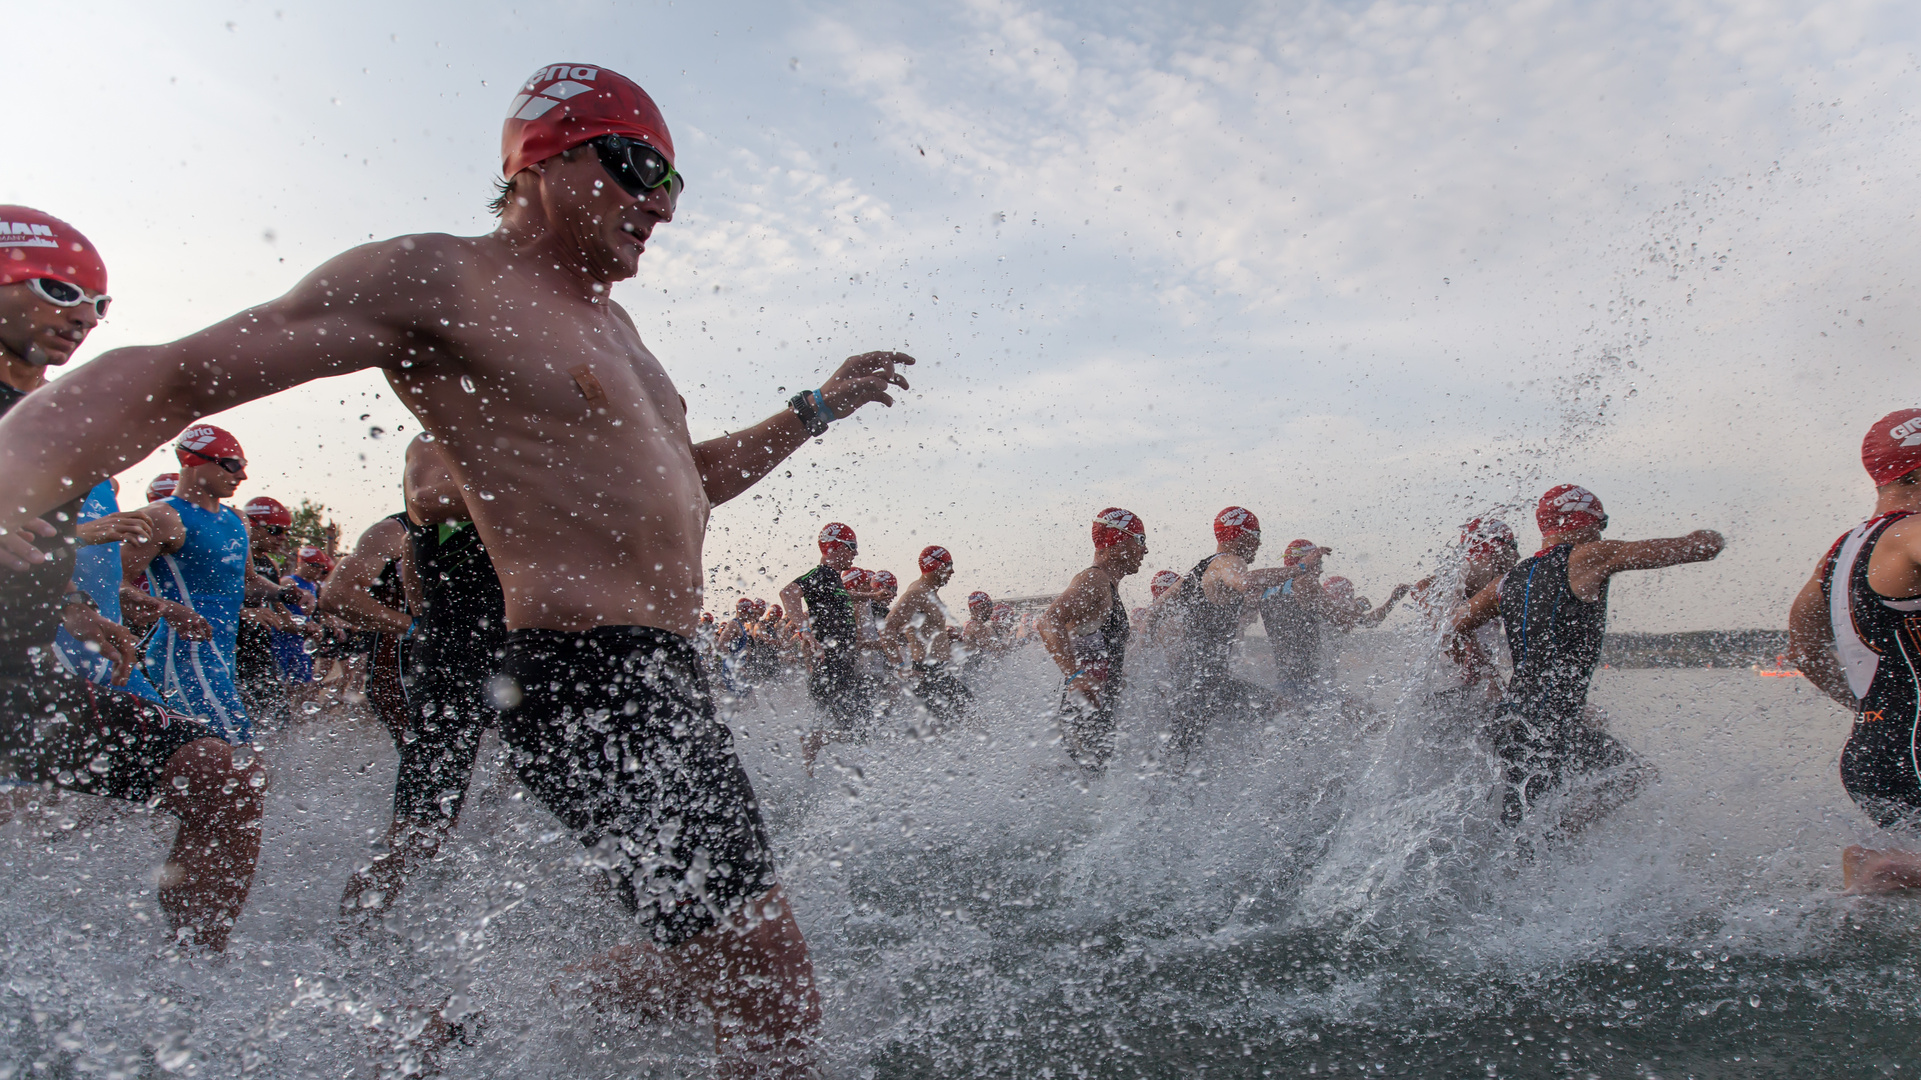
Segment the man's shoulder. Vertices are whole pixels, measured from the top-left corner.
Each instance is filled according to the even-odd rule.
[[[487,273],[496,256],[490,249],[497,245],[487,237],[462,237],[440,232],[403,235],[358,245],[330,259],[306,277],[302,284],[326,297],[361,298],[356,286],[378,286],[372,297],[416,303],[436,295],[460,290],[475,276]]]

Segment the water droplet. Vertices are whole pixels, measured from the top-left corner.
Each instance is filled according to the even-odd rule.
[[[471,394],[476,392],[476,386],[470,376],[462,375],[459,381],[462,389],[467,393]]]
[[[496,497],[493,493],[486,491],[479,492],[479,496],[482,501],[494,501]]]
[[[308,701],[302,704],[301,708],[303,713],[310,715],[316,714],[322,709],[318,702]]]

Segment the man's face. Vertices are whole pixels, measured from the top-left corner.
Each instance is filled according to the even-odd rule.
[[[954,568],[950,563],[938,567],[933,573],[933,579],[936,587],[943,587],[950,581],[954,573]]]
[[[638,270],[639,259],[654,228],[673,219],[666,184],[637,198],[627,194],[606,170],[592,146],[582,145],[570,155],[550,157],[535,167],[542,179],[540,191],[548,224],[565,246],[575,251],[581,267],[599,281],[612,282],[633,277]]]
[[[219,499],[229,499],[247,477],[244,459],[236,459],[242,461],[239,472],[230,472],[217,463],[183,466],[181,470],[183,488],[189,484]]]
[[[1142,565],[1148,549],[1145,540],[1130,533],[1117,547],[1121,551],[1117,566],[1123,577],[1137,573]]]
[[[1230,545],[1229,552],[1248,562],[1252,562],[1260,549],[1261,541],[1258,535],[1252,535],[1244,533]]]
[[[822,565],[836,571],[844,571],[852,567],[857,556],[857,547],[840,544],[828,544],[823,548]]]
[[[71,307],[63,307],[47,302],[34,294],[25,281],[0,287],[0,344],[10,356],[31,366],[60,366],[67,362],[99,321],[93,303],[81,303]]]
[[[268,527],[249,521],[248,530],[250,545],[254,551],[272,554],[283,554],[287,544],[287,537],[284,531],[278,532],[271,531]]]

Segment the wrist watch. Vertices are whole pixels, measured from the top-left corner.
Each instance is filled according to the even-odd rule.
[[[809,438],[818,437],[827,430],[828,424],[815,402],[814,394],[810,391],[803,391],[790,399],[788,403],[802,423]]]

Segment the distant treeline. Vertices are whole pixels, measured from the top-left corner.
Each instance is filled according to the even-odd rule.
[[[1621,668],[1664,668],[1773,666],[1777,657],[1788,651],[1786,630],[1733,630],[1660,634],[1611,632],[1606,635],[1602,655],[1603,664]]]

